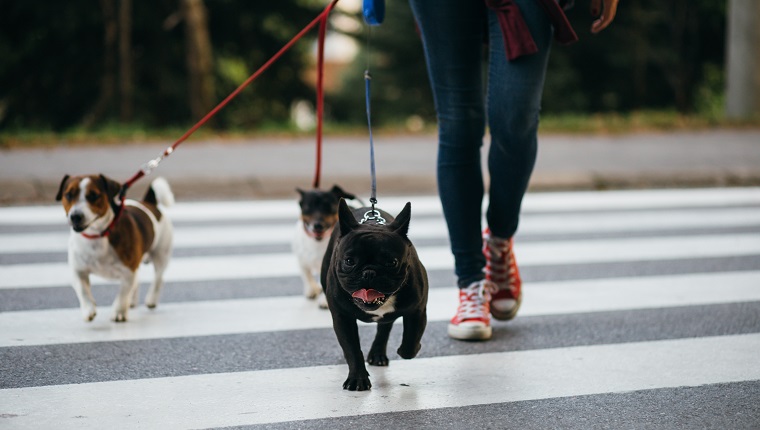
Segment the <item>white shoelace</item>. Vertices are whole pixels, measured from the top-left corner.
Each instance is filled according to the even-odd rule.
[[[466,300],[460,300],[460,305],[458,309],[458,316],[460,320],[479,318],[484,318],[488,317],[489,313],[485,306],[490,302],[492,292],[495,292],[496,286],[489,281],[484,280],[470,284],[467,288],[461,291],[465,293]]]

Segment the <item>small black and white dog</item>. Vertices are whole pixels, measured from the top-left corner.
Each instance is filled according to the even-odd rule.
[[[395,219],[386,212],[367,208],[351,210],[342,199],[339,205],[339,226],[332,234],[322,265],[321,280],[332,317],[334,329],[350,370],[343,385],[344,389],[361,391],[370,389],[371,385],[360,344],[357,321],[377,322],[377,332],[367,358],[369,365],[387,366],[389,361],[386,351],[390,332],[394,322],[399,316],[403,318],[403,333],[401,345],[396,352],[403,358],[408,359],[415,357],[421,347],[420,342],[427,323],[426,308],[428,293],[428,280],[426,271],[419,259],[413,245],[407,236],[410,219],[411,206],[408,202]]]
[[[299,193],[300,216],[296,224],[292,245],[292,250],[297,259],[303,286],[304,295],[311,300],[317,298],[318,303],[321,308],[327,308],[327,304],[319,282],[321,265],[328,245],[328,240],[322,240],[329,237],[338,219],[338,203],[341,198],[350,199],[357,199],[354,195],[345,191],[335,184],[329,191],[317,190],[304,191],[298,188],[295,190]]]

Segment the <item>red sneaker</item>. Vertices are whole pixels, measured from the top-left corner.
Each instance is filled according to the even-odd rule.
[[[496,286],[492,282],[485,280],[471,283],[467,288],[460,289],[459,296],[459,306],[456,315],[452,318],[448,327],[448,333],[451,338],[462,340],[487,340],[491,338],[492,334],[492,330],[490,322],[489,304],[491,300],[491,293],[496,290]]]
[[[490,312],[493,317],[499,320],[509,320],[515,317],[520,307],[522,298],[521,281],[512,246],[513,238],[505,239],[496,237],[491,235],[490,231],[487,227],[483,234],[483,253],[486,258],[486,279],[490,281],[496,286],[497,290],[492,296],[490,304]]]

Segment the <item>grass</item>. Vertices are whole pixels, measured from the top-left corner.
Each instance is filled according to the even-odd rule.
[[[656,111],[639,111],[628,113],[613,113],[578,115],[567,114],[542,116],[539,129],[540,133],[559,134],[621,134],[658,131],[679,131],[702,130],[722,128],[738,128],[755,129],[760,128],[760,118],[745,121],[731,120],[714,115],[700,114],[687,115],[668,110],[658,110]]]
[[[701,114],[685,115],[671,110],[657,110],[626,113],[544,115],[541,119],[539,132],[543,134],[624,134],[637,132],[703,130],[720,128],[760,129],[760,118],[744,121],[733,121],[714,115]],[[174,141],[184,134],[191,126],[183,127],[150,128],[137,124],[108,124],[92,129],[74,128],[59,132],[29,129],[0,131],[0,148],[41,147],[67,145],[99,145]],[[306,137],[314,135],[314,131],[301,131],[287,123],[264,123],[254,129],[217,130],[203,126],[191,136],[189,140],[259,138],[264,137]],[[428,123],[412,132],[406,126],[405,122],[400,122],[376,128],[372,131],[378,134],[435,134],[435,124]],[[329,122],[325,124],[324,135],[363,135],[367,132],[365,124],[346,125]]]

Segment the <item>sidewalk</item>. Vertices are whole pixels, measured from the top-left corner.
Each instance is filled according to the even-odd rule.
[[[721,130],[689,133],[653,133],[616,136],[543,135],[539,137],[539,154],[531,185],[531,191],[581,189],[735,186],[760,185],[760,131]],[[170,181],[178,200],[296,198],[295,187],[310,188],[314,172],[315,148],[313,138],[285,139],[267,138],[241,141],[190,141],[183,144],[151,176],[164,176]],[[0,205],[52,203],[61,179],[66,174],[103,173],[119,181],[127,180],[146,161],[159,155],[169,143],[2,150],[0,154]],[[376,137],[375,143],[378,195],[421,194],[435,193],[436,136],[381,136]],[[370,192],[369,149],[366,138],[327,137],[324,141],[322,187],[326,188],[335,183],[366,198]],[[151,177],[139,180],[129,196],[140,197]]]

